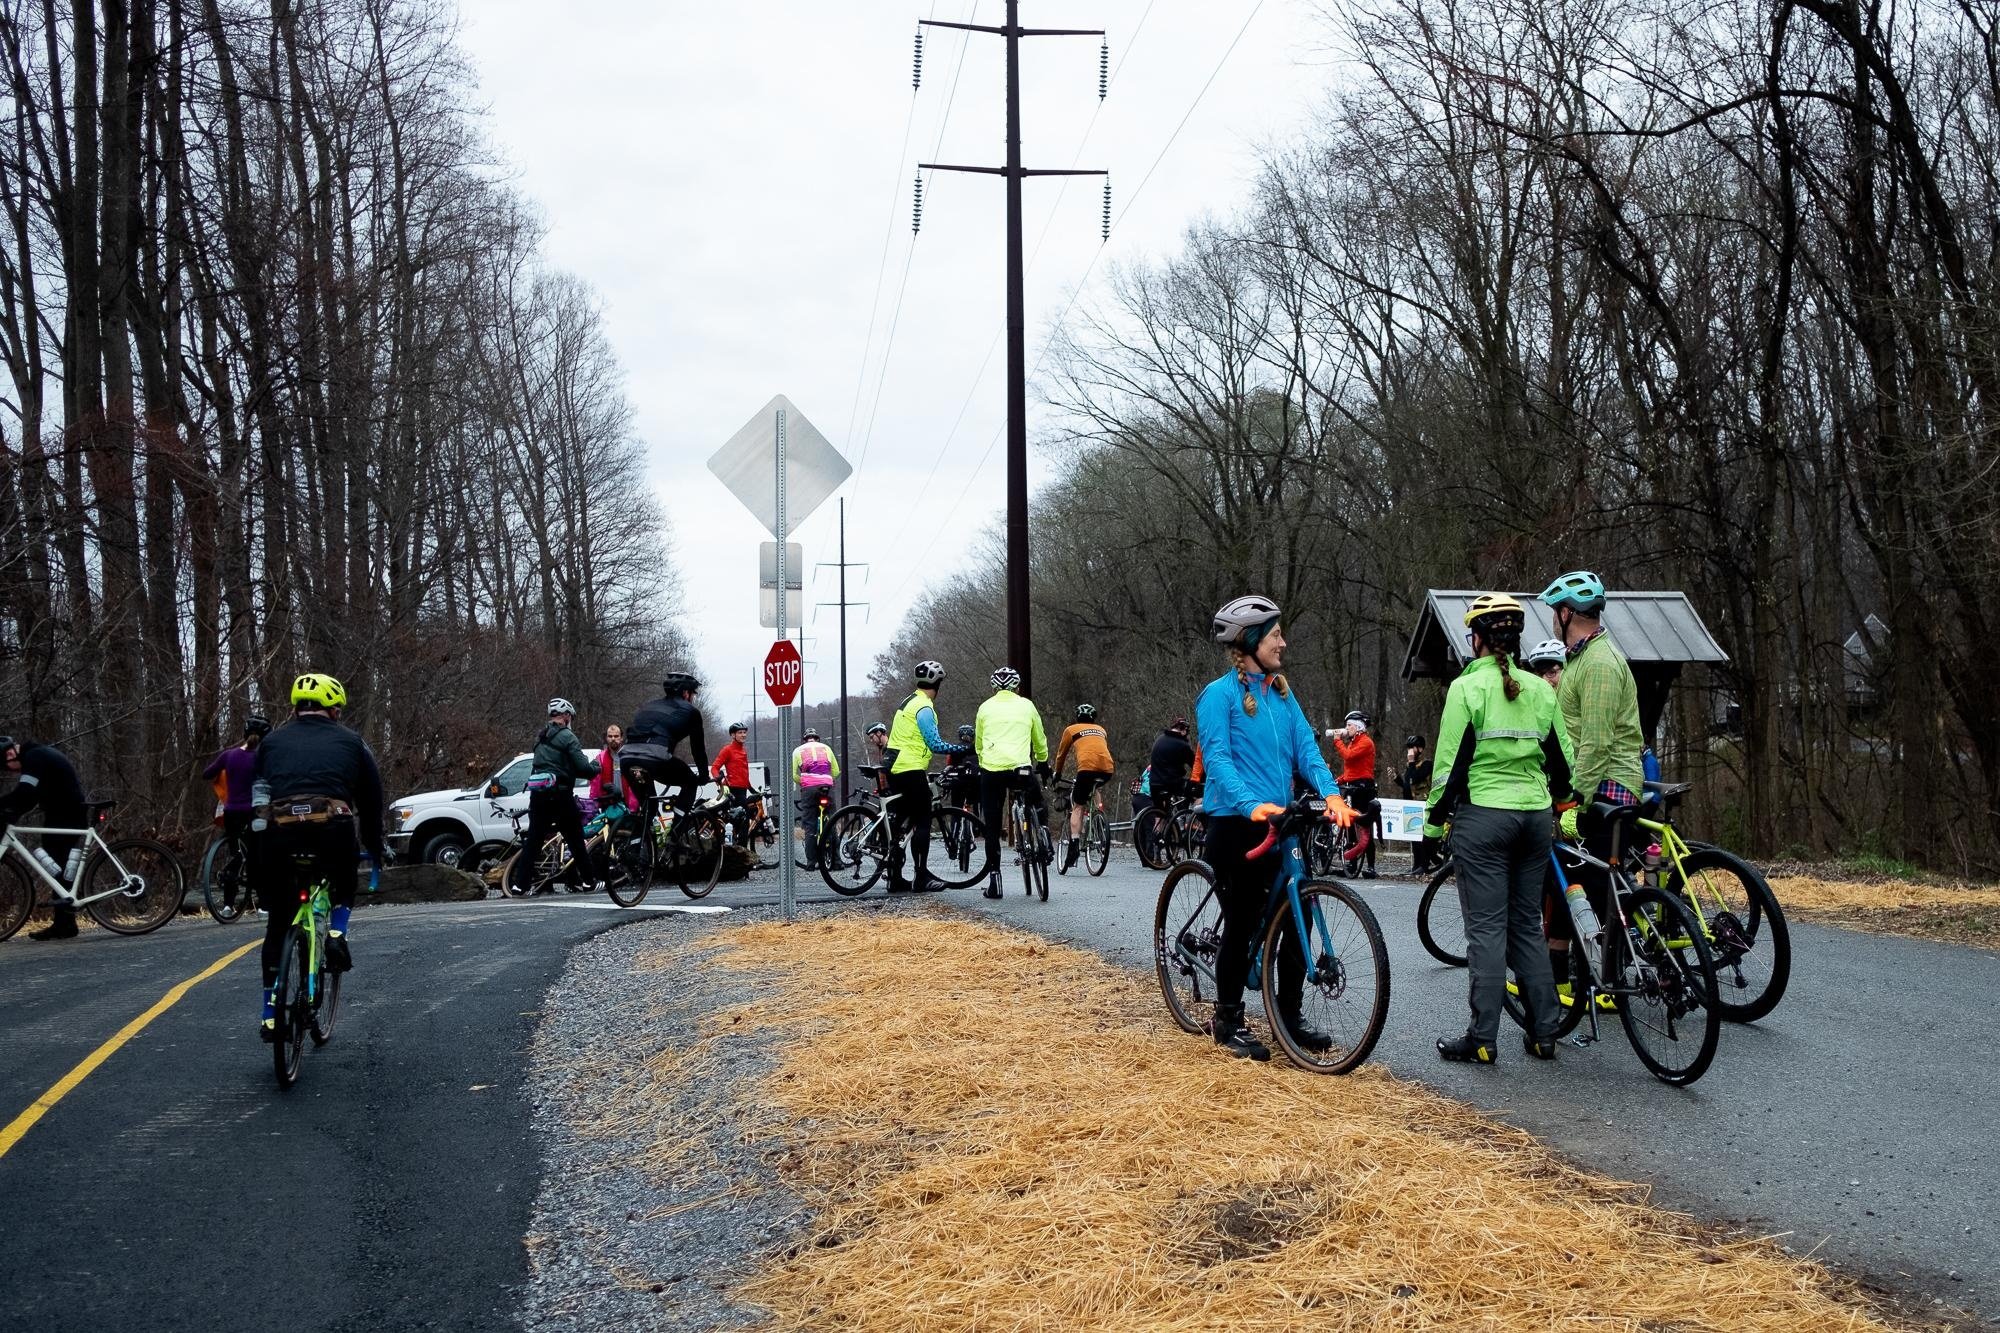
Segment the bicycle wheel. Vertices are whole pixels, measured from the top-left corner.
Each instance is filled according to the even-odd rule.
[[[1100,877],[1107,869],[1111,846],[1109,823],[1102,812],[1092,809],[1086,813],[1084,832],[1083,860],[1091,876]]]
[[[490,885],[495,871],[500,869],[512,856],[515,846],[511,840],[487,839],[476,843],[458,855],[457,868],[475,875],[484,883]]]
[[[18,931],[32,913],[35,903],[35,892],[25,873],[10,862],[0,861],[0,941],[4,941]]]
[[[1467,963],[1462,904],[1456,888],[1454,863],[1447,859],[1429,881],[1417,910],[1417,930],[1424,948],[1437,960],[1450,966],[1463,967]]]
[[[1619,966],[1611,970],[1617,992],[1618,1012],[1638,1059],[1661,1081],[1682,1087],[1700,1078],[1714,1058],[1721,1023],[1713,956],[1692,912],[1676,897],[1649,887],[1629,892],[1625,912],[1639,939],[1613,929],[1607,936],[1618,939]]]
[[[1167,821],[1156,807],[1150,807],[1139,815],[1134,825],[1134,848],[1144,867],[1153,870],[1164,870],[1174,863],[1174,858],[1170,858],[1165,843],[1167,835]]]
[[[606,880],[608,897],[620,907],[636,907],[648,896],[653,880],[652,843],[640,821],[628,818],[617,826],[618,831],[610,840],[611,862],[610,873]]]
[[[508,864],[504,885],[505,890],[510,896],[525,897],[549,888],[568,864],[567,851],[560,834],[547,837],[540,849],[531,853],[524,843]]]
[[[890,834],[888,821],[863,804],[852,804],[837,811],[830,820],[822,849],[819,868],[823,879],[834,892],[847,896],[857,896],[867,891],[881,875],[888,859]]]
[[[1265,933],[1262,975],[1263,998],[1274,1036],[1287,1058],[1300,1069],[1316,1073],[1345,1074],[1368,1059],[1384,1028],[1390,997],[1389,959],[1380,928],[1370,906],[1347,886],[1325,881],[1307,881],[1297,889],[1308,938],[1302,955],[1294,934],[1290,903],[1282,897]],[[1304,974],[1297,1008],[1285,1003],[1283,972],[1302,969]]]
[[[319,976],[318,1000],[310,1008],[310,1035],[315,1046],[322,1046],[332,1039],[337,1018],[343,974],[324,967]]]
[[[940,807],[933,811],[931,847],[928,869],[932,877],[950,888],[966,888],[984,879],[987,873],[984,851],[984,830],[980,821],[960,807]]]
[[[1684,858],[1677,871],[1671,871],[1671,889],[1702,919],[1714,959],[1722,1018],[1736,1022],[1750,1022],[1769,1015],[1783,997],[1788,984],[1791,959],[1789,932],[1782,910],[1763,875],[1751,864],[1720,848],[1703,848]]]
[[[1215,999],[1215,976],[1222,940],[1222,913],[1216,894],[1212,870],[1204,863],[1190,860],[1174,867],[1163,882],[1157,898],[1153,933],[1157,978],[1169,1012],[1181,1030],[1198,1035],[1209,1033]]]
[[[1205,847],[1206,835],[1206,816],[1200,812],[1185,811],[1176,816],[1173,824],[1174,832],[1172,840],[1176,859],[1196,859]]]
[[[122,935],[139,935],[158,929],[177,913],[185,895],[185,876],[179,862],[166,846],[150,839],[129,837],[107,845],[93,854],[84,867],[77,890],[80,899],[108,893],[85,907],[97,924]]]
[[[306,945],[295,927],[287,933],[282,949],[273,998],[276,1026],[275,1038],[271,1047],[275,1074],[281,1089],[291,1087],[298,1079],[310,1023],[308,993],[309,962]]]
[[[243,881],[244,853],[242,843],[236,838],[219,836],[211,840],[204,854],[200,874],[204,907],[215,921],[226,924],[240,918],[246,906]]]
[[[679,823],[672,839],[674,875],[678,886],[686,897],[698,900],[708,895],[719,881],[725,843],[722,822],[714,810],[698,810],[688,814]]]

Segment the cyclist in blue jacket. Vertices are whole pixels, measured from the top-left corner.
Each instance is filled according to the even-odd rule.
[[[1217,965],[1213,1039],[1238,1058],[1269,1060],[1270,1050],[1244,1026],[1243,994],[1258,926],[1279,866],[1277,857],[1246,858],[1265,839],[1264,823],[1291,802],[1296,773],[1327,799],[1327,818],[1345,824],[1354,818],[1320,752],[1313,729],[1280,670],[1285,644],[1277,604],[1262,596],[1244,596],[1225,604],[1213,617],[1212,637],[1231,651],[1232,668],[1204,689],[1196,702],[1196,723],[1206,771],[1204,807],[1210,817],[1205,856],[1215,875],[1223,932]],[[1309,1050],[1329,1049],[1331,1038],[1306,1026],[1299,1016],[1304,968],[1296,947],[1281,952],[1278,993],[1288,1027]]]

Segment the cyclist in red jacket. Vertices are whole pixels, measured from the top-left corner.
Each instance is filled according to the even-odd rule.
[[[737,802],[745,801],[749,795],[749,760],[746,744],[748,727],[739,721],[730,725],[728,744],[721,749],[711,767],[710,776],[723,783]]]

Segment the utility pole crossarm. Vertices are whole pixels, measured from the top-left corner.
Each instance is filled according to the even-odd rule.
[[[917,21],[920,27],[938,27],[978,32],[1005,36],[1008,30],[1004,27],[956,22],[921,19]]]
[[[1109,174],[1107,170],[1099,169],[1033,169],[1023,168],[1020,173],[1022,176],[1033,177],[1058,176],[1104,176]]]
[[[965,165],[930,163],[918,163],[918,170],[939,170],[965,172],[984,174],[1004,175],[1008,174],[1008,169],[1004,167]]]
[[[1023,37],[1058,36],[1106,36],[1106,30],[1035,28],[1022,28],[1017,31]]]

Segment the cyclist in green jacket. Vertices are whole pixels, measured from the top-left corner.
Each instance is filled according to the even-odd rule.
[[[990,899],[1002,898],[999,845],[1002,812],[1009,792],[1019,788],[1027,801],[1042,807],[1043,795],[1038,775],[1047,775],[1049,753],[1045,729],[1035,706],[1017,693],[1021,683],[1020,672],[1006,665],[993,671],[991,679],[995,692],[976,712],[974,746],[981,772],[981,788],[989,880],[983,895]],[[1036,772],[1024,776],[1018,771],[1032,767]]]
[[[890,760],[889,791],[895,798],[891,813],[898,832],[890,851],[888,892],[938,891],[945,886],[928,875],[927,863],[933,806],[927,771],[934,754],[954,755],[966,752],[967,747],[943,740],[934,704],[945,677],[945,667],[934,659],[918,662],[913,672],[914,690],[898,707],[890,726],[886,755]],[[914,868],[914,881],[904,879],[902,836],[906,831]]]
[[[1532,1029],[1525,1037],[1526,1050],[1539,1058],[1554,1059],[1559,1010],[1542,928],[1543,885],[1551,848],[1552,791],[1566,791],[1570,780],[1568,746],[1560,725],[1555,695],[1544,681],[1515,666],[1526,610],[1510,596],[1486,593],[1475,600],[1465,618],[1475,656],[1449,688],[1439,730],[1439,742],[1424,832],[1439,837],[1448,821],[1467,938],[1471,1023],[1465,1035],[1437,1041],[1439,1056],[1449,1061],[1494,1064],[1506,972],[1512,969],[1527,1005]]]

